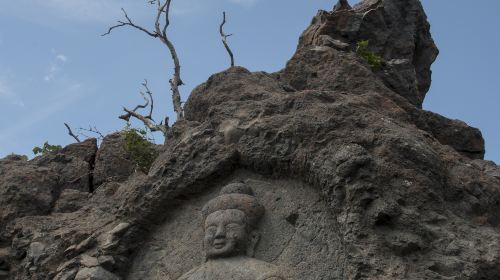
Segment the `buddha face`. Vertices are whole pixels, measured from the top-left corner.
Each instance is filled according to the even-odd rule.
[[[207,216],[204,227],[205,229],[204,246],[207,254],[207,258],[212,259],[222,257],[227,257],[241,255],[245,255],[246,253],[248,242],[247,219],[246,215],[243,211],[235,209],[229,209],[227,210],[219,210]]]

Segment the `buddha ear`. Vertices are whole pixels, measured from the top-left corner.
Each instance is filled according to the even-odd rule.
[[[207,247],[205,239],[204,238],[202,244],[203,258],[203,262],[207,262],[208,260]]]
[[[249,235],[248,238],[247,256],[252,257],[254,257],[255,253],[256,245],[257,247],[259,240],[260,242],[260,234],[258,231],[254,230],[252,230]]]

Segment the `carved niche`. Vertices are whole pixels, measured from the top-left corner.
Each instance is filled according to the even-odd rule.
[[[289,180],[269,180],[246,171],[239,171],[226,181],[202,194],[184,201],[167,214],[166,222],[155,229],[145,244],[136,256],[127,279],[198,280],[242,280],[315,279],[337,279],[338,273],[335,263],[339,262],[341,248],[337,233],[337,224],[326,203],[315,190],[305,184]]]

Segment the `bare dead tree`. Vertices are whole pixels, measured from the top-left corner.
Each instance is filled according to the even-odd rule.
[[[93,126],[89,125],[89,128],[81,128],[83,127],[78,128],[79,134],[87,138],[97,138],[98,140],[102,140],[104,139],[104,135],[98,130],[96,126]],[[86,134],[87,133],[91,133],[98,137],[92,137]]]
[[[68,134],[72,137],[79,143],[81,142],[79,138],[77,138],[79,137],[75,135],[70,127],[67,123],[64,123],[64,124],[68,131]]]
[[[103,140],[104,139],[104,135],[98,130],[96,126],[93,126],[89,125],[89,128],[81,128],[81,127],[76,130],[77,134],[74,133],[70,126],[66,123],[64,123],[64,124],[68,131],[68,134],[72,137],[79,143],[81,143],[80,137],[78,136],[81,136],[87,139],[91,138],[95,138],[99,140]],[[94,134],[92,136],[86,133],[90,133]]]
[[[164,123],[163,121],[157,124],[152,117],[152,115],[154,108],[154,103],[153,94],[149,88],[147,80],[145,80],[142,84],[145,89],[145,92],[139,92],[143,98],[145,103],[137,105],[133,110],[128,109],[124,107],[125,114],[118,117],[129,123],[131,117],[138,119],[143,122],[145,126],[146,126],[153,132],[160,131],[166,136],[169,129],[169,117],[165,118]],[[148,108],[149,106],[149,111],[148,115],[143,115],[137,112],[140,109],[144,109]]]
[[[224,10],[223,15],[223,20],[221,24],[219,29],[222,40],[222,42],[230,57],[231,63],[231,67],[234,67],[234,57],[233,53],[230,48],[227,42],[227,38],[233,35],[231,34],[226,35],[223,30],[223,28],[226,22],[226,14]]]
[[[167,35],[167,29],[170,24],[169,16],[170,12],[171,0],[151,0],[147,0],[151,4],[156,4],[157,8],[157,12],[153,32],[147,29],[137,25],[131,20],[126,11],[122,8],[126,21],[118,21],[118,24],[110,27],[108,31],[101,36],[104,36],[109,34],[115,29],[120,27],[127,26],[134,28],[152,37],[160,40],[169,49],[174,65],[174,72],[173,76],[169,81],[172,94],[172,99],[174,110],[177,116],[177,120],[183,120],[183,112],[179,88],[183,83],[181,77],[181,67],[176,50],[173,44],[169,39]],[[149,127],[151,124],[144,121],[150,120],[150,119],[138,114],[135,110],[131,110],[128,114],[142,121]]]

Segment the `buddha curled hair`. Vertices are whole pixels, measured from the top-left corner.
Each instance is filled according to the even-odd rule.
[[[263,206],[256,198],[252,189],[244,183],[239,182],[237,183],[232,183],[227,185],[220,191],[219,195],[206,203],[202,210],[203,218],[205,220],[207,216],[217,211],[222,210],[236,209],[245,213],[250,227],[255,228],[264,214],[265,210]]]

